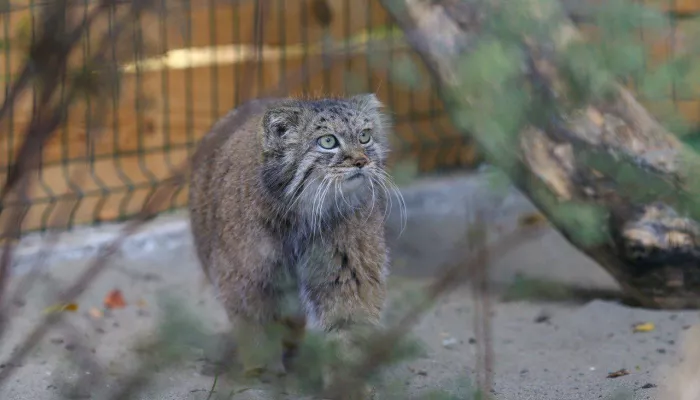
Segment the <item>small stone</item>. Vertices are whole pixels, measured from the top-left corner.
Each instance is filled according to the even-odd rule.
[[[643,389],[648,389],[657,387],[657,385],[650,383],[648,383],[644,385],[640,388]]]
[[[469,344],[476,344],[476,339],[474,338],[469,338],[468,341]]]
[[[535,317],[534,322],[537,323],[542,323],[549,322],[549,321],[551,318],[551,316],[547,313],[543,311],[540,314]]]
[[[450,348],[457,344],[459,342],[454,338],[450,337],[442,340],[442,346],[446,348]]]
[[[63,344],[64,342],[65,341],[61,338],[53,338],[49,341],[53,344]]]
[[[666,352],[666,350],[662,348],[658,348],[660,349],[657,349],[657,352],[660,354],[665,354]]]
[[[417,369],[410,366],[408,368],[410,372],[416,375],[422,376],[426,376],[428,375],[427,371],[421,369]]]

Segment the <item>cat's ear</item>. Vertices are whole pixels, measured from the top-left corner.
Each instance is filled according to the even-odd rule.
[[[352,103],[356,104],[360,109],[370,111],[376,111],[382,108],[384,104],[382,104],[374,93],[365,93],[353,96],[349,99]]]
[[[277,139],[283,137],[290,131],[296,128],[300,123],[303,109],[297,107],[285,105],[281,106],[276,106],[267,110],[263,118],[263,126],[266,136],[271,139]]]

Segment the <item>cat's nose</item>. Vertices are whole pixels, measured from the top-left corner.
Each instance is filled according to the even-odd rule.
[[[365,156],[361,156],[361,157],[355,159],[353,163],[354,166],[358,168],[362,168],[366,166],[369,162],[369,159]]]

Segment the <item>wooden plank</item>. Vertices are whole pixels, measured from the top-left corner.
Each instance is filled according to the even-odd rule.
[[[88,157],[87,131],[97,127],[98,116],[102,116],[101,129],[106,136],[92,147],[93,156],[100,157],[150,151],[175,146],[192,145],[214,120],[243,100],[242,88],[244,83],[255,82],[249,95],[256,96],[279,86],[281,78],[289,71],[299,71],[306,61],[301,57],[264,62],[259,72],[253,64],[254,76],[245,76],[246,71],[251,71],[251,62],[186,69],[172,69],[129,74],[123,78],[120,99],[97,104],[77,103],[70,111],[66,124],[44,150],[44,162],[48,164]],[[413,90],[391,83],[389,68],[373,65],[364,54],[358,54],[305,81],[288,87],[287,92],[292,95],[344,94],[360,91],[374,91],[391,109],[395,119],[406,119],[420,114],[428,118],[433,114],[438,115],[443,112],[439,99],[426,83]],[[22,133],[31,118],[32,96],[24,96],[16,108],[12,126],[14,150],[19,145]],[[444,133],[431,130],[423,135],[425,140],[438,140]],[[405,49],[393,51],[394,57],[406,56],[416,62],[415,57]],[[0,154],[8,154],[10,143],[3,140],[0,144]],[[427,73],[419,66],[418,80],[427,81]],[[312,56],[307,60],[314,64],[320,63],[320,56]],[[411,142],[412,134],[406,133],[403,139]]]
[[[185,3],[174,1],[166,2],[163,10],[145,12],[136,20],[128,25],[114,53],[118,61],[123,62],[133,59],[136,49],[145,57],[160,55],[174,49],[235,44],[250,44],[254,43],[256,4],[264,4],[265,16],[263,41],[265,45],[280,46],[319,43],[328,38],[343,40],[359,33],[388,26],[391,21],[377,0],[354,0],[350,2],[346,0],[254,0],[229,2],[223,0],[212,2],[199,0],[190,2],[189,8],[184,8]],[[5,74],[16,73],[22,64],[33,31],[38,30],[37,23],[41,8],[37,6],[30,7],[30,0],[13,1],[13,12],[0,14],[0,32],[9,32],[8,37],[2,37],[2,42],[10,47],[9,55],[0,56],[0,68],[5,68]],[[105,34],[112,31],[119,21],[129,12],[130,3],[124,2],[115,7],[114,13],[102,14],[92,25],[84,49],[95,49]],[[95,6],[94,1],[82,5],[75,5],[66,10],[66,20],[74,24],[80,22]],[[330,17],[329,25],[325,26],[315,16],[320,8],[327,10]],[[80,66],[85,58],[81,48],[73,57],[74,66]]]
[[[268,45],[280,46],[304,43],[317,43],[327,35],[339,41],[370,28],[387,25],[391,21],[378,0],[260,0],[259,3],[265,6],[264,43]],[[208,33],[213,24],[217,30],[215,43],[253,43],[257,1],[241,1],[227,9],[224,1],[217,14],[212,12],[206,7],[194,5],[191,15],[193,30],[192,46],[207,46],[212,44],[212,35]],[[325,29],[318,17],[321,13],[330,16],[330,23]]]

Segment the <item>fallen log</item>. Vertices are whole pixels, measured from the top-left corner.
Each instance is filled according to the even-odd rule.
[[[383,4],[404,32],[406,39],[420,55],[432,76],[456,126],[473,137],[486,160],[506,173],[512,181],[571,243],[594,260],[618,281],[624,292],[643,306],[654,308],[697,308],[700,304],[700,179],[700,157],[654,119],[626,88],[614,82],[607,85],[591,76],[590,85],[606,86],[599,94],[578,98],[566,78],[578,65],[566,65],[564,55],[576,50],[584,40],[558,2],[531,0],[488,1],[480,0],[382,0]],[[548,28],[549,37],[543,38],[515,29],[517,47],[502,45],[488,19],[505,6],[517,8]],[[462,73],[466,65],[484,59],[484,54],[493,54],[493,69],[507,70],[503,75],[491,74],[487,64],[480,83]],[[527,115],[512,115],[506,106],[508,102],[550,104],[549,110],[533,117],[533,108],[523,107]],[[498,81],[505,74],[510,79]],[[511,64],[503,61],[522,60]],[[489,45],[491,53],[484,52]]]

